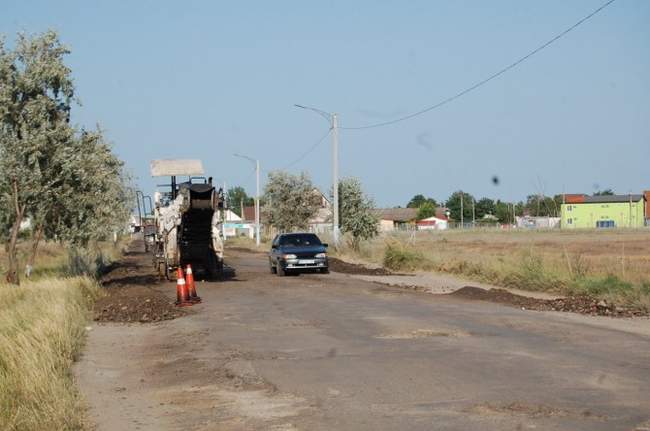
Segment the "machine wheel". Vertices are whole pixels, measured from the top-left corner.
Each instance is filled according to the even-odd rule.
[[[322,268],[318,271],[322,274],[329,274],[329,268]]]
[[[281,277],[283,277],[287,275],[287,273],[285,269],[278,263],[276,266],[276,274]]]
[[[211,252],[208,261],[208,273],[211,279],[218,280],[222,279],[223,275],[223,262],[219,260],[214,252]]]

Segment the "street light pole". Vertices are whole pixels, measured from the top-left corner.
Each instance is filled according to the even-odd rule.
[[[332,172],[333,184],[333,238],[335,246],[338,246],[339,242],[339,209],[338,164],[338,118],[336,113],[333,113],[331,117],[332,137],[332,147],[333,168]]]
[[[328,121],[332,135],[332,177],[333,199],[332,207],[333,217],[332,216],[333,225],[332,234],[335,247],[338,247],[340,234],[339,229],[339,216],[338,163],[338,117],[336,113],[329,113],[319,109],[311,107],[296,104],[293,106],[303,109],[314,111],[323,117]]]
[[[256,194],[255,209],[255,213],[256,221],[255,219],[256,227],[256,246],[259,247],[260,245],[260,165],[259,160],[256,160]]]
[[[260,163],[258,159],[254,159],[250,157],[243,155],[238,154],[234,153],[233,156],[242,158],[250,161],[255,164],[256,172],[256,186],[255,209],[255,226],[256,246],[259,247],[261,242],[260,237]],[[242,218],[244,215],[242,213]]]

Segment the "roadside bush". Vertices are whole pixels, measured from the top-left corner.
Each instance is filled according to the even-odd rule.
[[[400,270],[414,270],[425,266],[426,260],[421,254],[415,251],[408,250],[400,243],[396,241],[391,241],[386,244],[383,261],[383,266],[393,271]]]
[[[624,281],[614,275],[609,275],[603,278],[594,278],[577,280],[568,287],[568,293],[575,295],[579,295],[584,294],[601,298],[611,303],[626,307],[630,307],[648,312],[650,312],[650,282],[643,282],[637,285]]]

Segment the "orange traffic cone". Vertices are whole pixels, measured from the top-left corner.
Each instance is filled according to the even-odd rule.
[[[188,288],[189,294],[189,301],[197,303],[201,302],[201,298],[197,294],[195,283],[191,266],[190,264],[187,264],[185,273],[186,275],[186,280]]]
[[[189,300],[189,293],[187,288],[185,279],[184,277],[182,268],[179,267],[177,270],[177,288],[176,286],[177,294],[177,300],[175,304],[180,307],[185,306],[190,306],[193,304]]]

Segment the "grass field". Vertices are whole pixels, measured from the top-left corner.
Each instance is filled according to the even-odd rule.
[[[414,233],[402,232],[381,236],[362,244],[360,251],[355,252],[344,246],[337,254],[347,259],[380,264],[395,270],[419,270],[445,272],[460,275],[469,279],[528,290],[541,290],[569,294],[586,293],[616,302],[621,305],[638,306],[650,311],[650,230],[620,230],[581,231],[486,231],[477,230],[421,231]]]
[[[4,430],[77,430],[82,428],[84,409],[71,377],[71,366],[83,343],[86,322],[89,316],[89,306],[98,292],[96,281],[83,277],[70,278],[43,278],[39,281],[30,281],[18,287],[0,284],[0,428]]]
[[[98,284],[93,277],[102,267],[121,254],[123,244],[100,243],[85,252],[71,251],[59,243],[43,243],[39,249],[31,280],[21,276],[21,286],[6,285],[0,280],[0,430],[14,431],[59,430],[83,430],[84,407],[72,379],[71,367],[83,344],[86,324],[90,316],[91,305],[99,293]],[[22,270],[31,249],[29,240],[19,244],[19,257]],[[0,253],[0,269],[4,273],[6,255],[3,249]],[[70,277],[81,272],[92,276]]]

